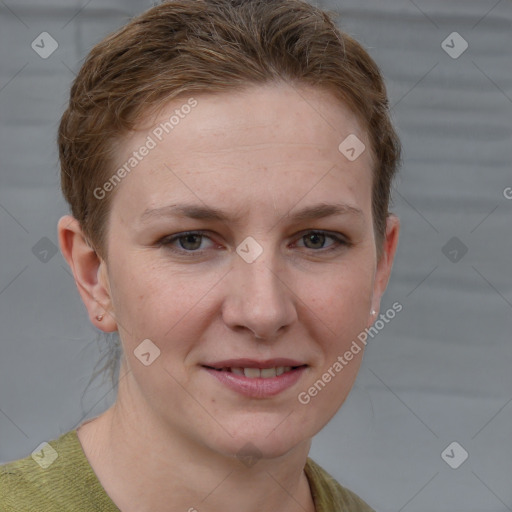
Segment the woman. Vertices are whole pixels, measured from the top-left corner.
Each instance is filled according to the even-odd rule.
[[[42,447],[38,454],[4,465],[0,474],[0,510],[209,511],[372,511],[364,501],[339,484],[308,456],[312,438],[336,414],[354,383],[364,350],[360,334],[378,318],[380,301],[388,281],[399,236],[399,220],[388,212],[390,186],[400,158],[400,144],[389,118],[386,91],[376,64],[358,43],[339,31],[326,13],[299,0],[183,0],[163,3],[135,19],[93,48],[72,86],[70,101],[59,128],[62,189],[72,211],[58,222],[59,241],[93,325],[106,332],[119,332],[123,350],[116,403],[107,411]]]

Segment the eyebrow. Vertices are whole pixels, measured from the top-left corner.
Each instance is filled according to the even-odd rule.
[[[154,218],[171,217],[186,217],[201,220],[208,220],[226,222],[232,221],[235,217],[231,217],[226,213],[221,210],[215,208],[191,204],[174,204],[152,209],[146,209],[140,217],[140,222],[145,223]],[[347,204],[340,204],[320,203],[302,209],[291,215],[287,213],[286,217],[290,218],[295,221],[305,221],[340,215],[347,215],[364,218],[363,210]]]

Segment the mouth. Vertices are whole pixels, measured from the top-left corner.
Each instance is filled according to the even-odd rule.
[[[305,367],[308,365],[286,366],[281,366],[261,368],[255,367],[224,367],[218,368],[204,365],[206,368],[220,372],[227,372],[246,377],[251,379],[256,378],[262,378],[264,379],[277,377],[286,373],[288,373],[299,368]]]
[[[247,359],[241,359],[222,361],[201,365],[202,368],[224,386],[247,397],[261,399],[273,397],[295,386],[309,366],[293,360],[284,358],[264,361],[258,361]]]

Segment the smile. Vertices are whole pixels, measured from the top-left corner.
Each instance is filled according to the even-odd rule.
[[[270,378],[282,375],[283,373],[287,373],[294,369],[299,367],[283,366],[278,367],[264,368],[257,368],[249,367],[247,368],[235,367],[213,368],[214,370],[219,371],[230,372],[238,375],[242,375],[248,378]]]
[[[225,387],[239,394],[252,398],[269,398],[279,394],[295,385],[302,376],[308,367],[308,365],[302,365],[298,366],[277,366],[264,368],[252,367],[228,366],[219,367],[201,366],[206,371]]]

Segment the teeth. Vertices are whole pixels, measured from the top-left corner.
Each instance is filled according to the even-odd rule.
[[[246,377],[252,378],[256,378],[261,376],[261,372],[260,369],[256,368],[244,368],[243,370]]]
[[[261,377],[265,378],[274,377],[276,376],[276,373],[277,369],[275,368],[269,368],[267,369],[261,369]]]
[[[231,372],[238,375],[243,375],[249,378],[270,378],[278,376],[283,374],[283,373],[291,371],[292,367],[288,366],[286,367],[268,368],[264,369],[252,368],[231,368]]]

